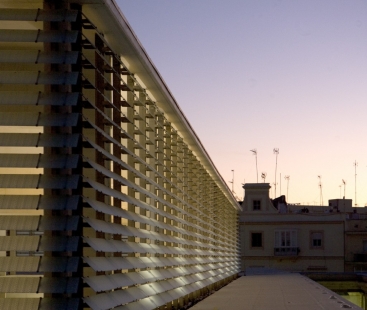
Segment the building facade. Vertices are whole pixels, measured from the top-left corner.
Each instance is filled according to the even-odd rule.
[[[284,195],[272,201],[269,197],[269,191],[270,187],[268,183],[254,183],[244,185],[245,196],[242,206],[243,210],[240,217],[241,254],[242,270],[253,266],[274,268],[298,272],[354,272],[367,270],[367,227],[366,208],[353,208],[351,199],[338,199],[330,200],[328,206],[315,206],[287,205]]]
[[[114,1],[93,0],[51,1],[0,0],[0,309],[132,309],[179,308],[233,280],[239,270],[238,212],[240,207],[220,175],[165,84]]]

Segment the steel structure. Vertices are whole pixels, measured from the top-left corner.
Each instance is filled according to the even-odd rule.
[[[0,0],[0,309],[130,309],[179,308],[198,297],[222,286],[234,279],[239,269],[238,218],[239,205],[218,172],[165,84],[115,3],[110,0],[43,1]]]

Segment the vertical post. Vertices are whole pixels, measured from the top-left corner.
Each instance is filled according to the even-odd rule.
[[[323,204],[322,190],[322,186],[321,175],[318,175],[319,181],[320,195],[320,206],[324,205]]]
[[[232,168],[231,172],[232,170],[232,181],[230,181],[228,182],[232,184],[232,193],[234,193],[234,171]]]
[[[280,193],[279,191],[281,197],[282,194],[281,187],[281,172],[280,174]]]
[[[356,169],[358,165],[357,161],[355,159],[355,162],[353,164],[355,168],[355,206],[357,206],[357,193],[356,180],[357,176]]]
[[[256,171],[257,182],[258,184],[258,173],[257,158],[257,151],[258,150],[254,149],[249,151],[253,152],[253,155],[255,155]]]
[[[103,96],[105,87],[104,78],[104,61],[101,56],[104,52],[104,43],[97,33],[95,35],[95,44],[97,51],[99,52],[95,51],[95,85],[96,89],[95,94],[95,105],[100,111],[104,112],[104,103],[103,105],[104,98]],[[99,113],[96,109],[95,114],[95,125],[103,131],[104,131],[104,119],[100,112]],[[95,133],[95,143],[103,149],[104,149],[104,139],[102,134],[96,130]],[[98,165],[104,166],[104,161],[103,154],[96,150],[95,151],[95,160]],[[96,182],[97,182],[103,185],[105,184],[105,180],[104,175],[100,172],[96,170],[95,173]],[[96,190],[96,200],[105,203],[105,194]],[[96,219],[104,220],[104,213],[96,211]],[[105,234],[102,232],[96,231],[96,238],[104,238]],[[105,256],[105,252],[97,252],[96,256]]]
[[[121,116],[121,92],[114,90],[112,96],[113,103],[116,108],[112,110],[112,114],[113,120],[118,126],[121,126],[122,117]],[[114,88],[118,90],[120,89],[121,81],[121,68],[119,60],[115,54],[112,58],[112,66],[114,70],[112,81]],[[120,143],[121,143],[121,131],[117,126],[113,126],[112,134],[114,139]],[[114,156],[120,160],[122,153],[121,149],[117,144],[113,144],[112,151]],[[119,163],[115,161],[113,164],[113,172],[117,175],[121,175],[121,167]],[[113,180],[113,187],[115,191],[121,192],[121,183],[117,180]],[[122,208],[122,201],[114,197],[113,200],[113,205],[118,208]],[[121,224],[121,217],[114,216],[113,221],[116,224]],[[121,236],[117,234],[113,234],[113,240],[121,240]],[[121,256],[121,252],[115,252],[113,255],[118,257]]]
[[[287,197],[286,195],[288,202],[289,200],[288,199],[289,195],[288,197],[289,182],[290,177],[291,176],[287,175],[283,178],[285,178],[286,181],[287,179]]]
[[[275,180],[274,184],[275,188],[275,197],[273,198],[276,198],[276,193],[277,177],[277,159],[279,152],[279,148],[275,148],[274,147],[273,152],[276,156],[275,174]]]

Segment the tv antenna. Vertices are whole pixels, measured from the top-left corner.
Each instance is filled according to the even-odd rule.
[[[252,155],[255,155],[256,166],[256,170],[257,182],[258,184],[258,175],[257,160],[257,150],[255,149],[251,149],[253,150],[249,150],[254,154]]]
[[[264,184],[266,179],[267,173],[266,172],[262,172],[261,175],[262,180],[263,178],[263,182]]]
[[[346,182],[343,178],[342,181],[342,182],[344,186],[344,194],[343,199],[345,199],[346,189]]]

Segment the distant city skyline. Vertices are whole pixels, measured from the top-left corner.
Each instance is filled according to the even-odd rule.
[[[367,39],[367,2],[354,0],[350,1],[333,0],[317,1],[250,1],[228,0],[174,1],[116,0],[129,22],[219,171],[230,188],[234,169],[234,190],[238,197],[243,197],[242,183],[262,182],[261,173],[266,172],[266,181],[272,185],[270,197],[274,197],[275,167],[274,148],[279,148],[277,167],[277,195],[286,194],[286,181],[283,176],[289,176],[289,203],[320,204],[319,174],[322,177],[322,192],[324,204],[330,199],[339,198],[343,191],[342,180],[346,180],[346,198],[355,200],[355,168],[353,163],[357,160],[357,202],[359,206],[367,205],[367,146],[365,141],[367,106]],[[257,150],[258,176],[256,170],[253,149]]]

